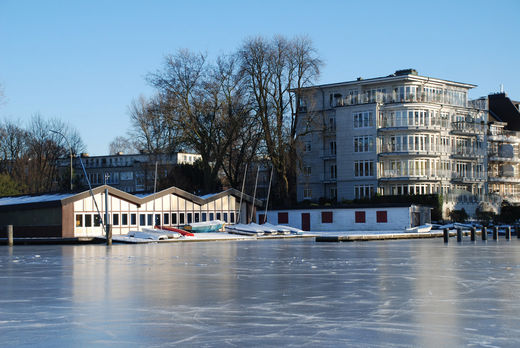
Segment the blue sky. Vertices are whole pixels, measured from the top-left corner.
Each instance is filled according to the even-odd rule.
[[[60,118],[78,129],[91,155],[108,154],[108,145],[117,135],[125,135],[130,127],[128,105],[142,94],[148,97],[153,92],[144,79],[148,73],[160,69],[164,56],[181,48],[206,52],[212,57],[233,51],[248,37],[258,35],[269,37],[279,33],[289,37],[304,34],[312,39],[324,63],[319,84],[352,80],[359,76],[367,78],[387,75],[401,68],[415,68],[422,75],[447,79],[479,85],[469,94],[472,98],[498,91],[501,83],[511,98],[520,100],[520,1],[375,1],[190,1],[47,1],[0,0],[0,80],[6,100],[0,107],[0,119],[20,120],[24,124],[37,112],[46,118]]]

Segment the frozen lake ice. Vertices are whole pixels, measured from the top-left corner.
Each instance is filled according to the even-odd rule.
[[[443,244],[442,239],[386,241],[349,243],[316,243],[312,240],[270,240],[133,245],[35,246],[0,246],[0,335],[2,347],[113,346],[129,347],[212,346],[322,346],[448,347],[459,346],[520,347],[520,241],[515,238],[510,241],[471,242]]]

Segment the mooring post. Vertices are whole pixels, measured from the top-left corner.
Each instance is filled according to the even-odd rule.
[[[486,241],[487,239],[487,229],[484,225],[481,230],[481,235],[482,241]]]
[[[505,230],[505,236],[506,240],[510,240],[511,238],[511,226],[507,226]]]
[[[492,232],[493,238],[493,240],[498,240],[498,228],[499,227],[495,226],[493,228],[493,234]]]
[[[476,230],[475,227],[471,227],[470,231],[471,241],[475,241]]]
[[[444,243],[448,243],[449,239],[449,232],[448,228],[444,228],[443,231],[443,233]]]
[[[462,230],[461,228],[457,228],[457,242],[462,242]]]
[[[13,225],[8,225],[7,227],[8,245],[8,246],[12,247],[14,243],[13,242]]]
[[[106,227],[106,242],[107,246],[111,246],[112,244],[112,226],[111,224],[107,224]]]

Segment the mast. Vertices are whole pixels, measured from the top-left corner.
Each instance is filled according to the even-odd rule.
[[[239,211],[238,217],[237,219],[237,223],[241,222],[240,221],[241,213],[241,208],[242,204],[243,194],[245,183],[245,181],[247,173],[247,162],[246,164],[244,174],[242,187],[240,200]],[[247,208],[246,210],[246,215],[247,213]],[[247,220],[247,215],[246,218]]]
[[[273,175],[273,171],[274,167],[272,167],[271,170],[270,180],[269,182],[268,193],[266,202],[266,206],[265,211],[263,224],[267,222],[267,215],[268,205],[270,194],[272,179]]]
[[[258,164],[257,169],[257,171],[255,183],[255,186],[253,199],[251,211],[251,222],[253,222],[254,207],[255,207],[256,194],[258,178],[260,166]]]

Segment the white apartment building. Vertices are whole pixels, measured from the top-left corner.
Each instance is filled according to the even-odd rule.
[[[488,109],[480,103],[468,103],[468,91],[476,85],[422,76],[412,69],[398,71],[390,76],[308,87],[302,91],[298,130],[302,140],[300,172],[297,183],[298,200],[317,200],[322,197],[340,201],[373,196],[377,192],[382,195],[429,194],[435,193],[443,195],[446,210],[465,208],[471,215],[482,201],[488,200]]]

